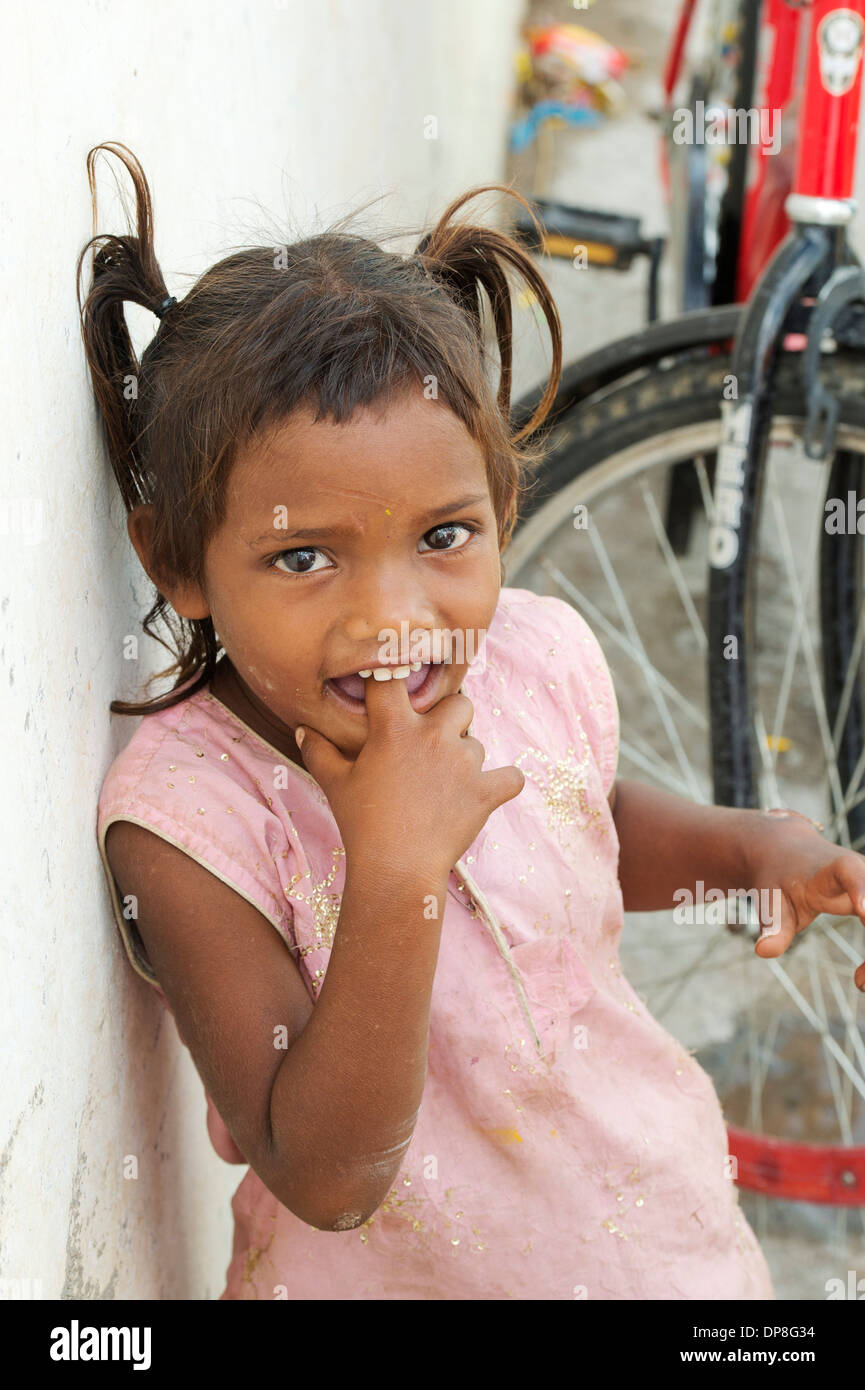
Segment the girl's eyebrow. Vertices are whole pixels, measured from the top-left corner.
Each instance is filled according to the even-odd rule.
[[[300,538],[307,539],[326,539],[330,537],[354,534],[361,529],[356,523],[354,525],[342,526],[300,528],[289,530],[274,527],[246,543],[250,548],[264,541],[272,543]],[[436,508],[415,518],[413,524],[417,527],[423,527],[425,522],[430,523],[437,517],[449,515],[463,509],[489,500],[487,493],[467,495]],[[423,528],[430,529],[430,524]]]

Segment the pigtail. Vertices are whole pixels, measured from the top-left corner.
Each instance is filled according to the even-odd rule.
[[[125,320],[124,303],[135,302],[161,318],[176,301],[169,294],[154,251],[152,201],[146,177],[136,156],[120,142],[106,142],[90,149],[87,158],[94,235],[79,254],[76,275],[79,313],[84,347],[111,464],[128,513],[138,504],[153,502],[146,471],[142,466],[138,441],[142,433],[139,420],[138,387],[143,368],[135,353]],[[211,618],[188,620],[174,614],[157,588],[156,600],[141,623],[144,631],[171,654],[175,653],[156,628],[157,619],[167,627],[181,656],[167,668],[152,675],[148,683],[176,673],[175,688],[163,699],[137,702],[114,700],[109,705],[113,713],[136,715],[155,712],[175,703],[178,699],[197,690],[213,677],[220,647]],[[133,180],[136,202],[136,235],[97,234],[96,157],[101,150],[118,155]],[[82,302],[81,273],[86,253],[92,248],[92,284]]]
[[[135,155],[119,142],[106,142],[91,149],[87,157],[94,235],[79,254],[76,276],[79,313],[86,357],[100,413],[109,456],[127,511],[149,498],[136,446],[136,398],[140,365],[133,348],[124,315],[124,302],[131,301],[160,314],[169,295],[154,253],[152,204],[146,177]],[[137,235],[96,235],[97,217],[95,162],[99,150],[117,154],[132,177],[136,195]],[[81,272],[86,253],[93,247],[91,287],[82,303]]]
[[[415,251],[415,258],[446,287],[451,295],[473,321],[478,337],[482,342],[481,289],[485,292],[490,305],[500,358],[500,379],[497,400],[503,419],[510,422],[512,366],[512,302],[506,267],[516,270],[537,298],[549,328],[552,345],[552,361],[550,375],[542,397],[530,419],[510,440],[515,444],[532,434],[544,421],[555,399],[562,368],[562,330],[557,308],[544,279],[528,254],[510,237],[494,229],[450,221],[465,203],[481,193],[496,191],[510,194],[524,206],[540,234],[542,228],[530,204],[516,191],[503,185],[489,185],[474,189],[454,200],[444,212],[432,232],[423,237]]]

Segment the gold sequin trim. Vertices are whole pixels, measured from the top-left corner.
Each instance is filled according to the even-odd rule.
[[[567,755],[554,762],[538,748],[528,748],[513,761],[518,768],[529,757],[542,764],[542,771],[534,772],[522,766],[523,775],[538,786],[550,813],[549,820],[551,828],[559,829],[564,826],[575,825],[582,831],[601,818],[601,811],[590,805],[586,788],[586,778],[591,750],[586,740],[582,761],[577,762],[574,747],[567,748]]]
[[[332,947],[341,907],[342,893],[330,890],[338,872],[340,857],[346,853],[342,845],[332,849],[332,866],[326,879],[320,883],[313,882],[311,892],[307,893],[292,890],[293,885],[305,878],[311,878],[311,870],[303,875],[293,875],[289,886],[284,889],[286,896],[308,904],[314,919],[314,942],[300,950],[299,954],[303,956],[313,951]]]

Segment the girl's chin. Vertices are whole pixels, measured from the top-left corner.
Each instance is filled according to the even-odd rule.
[[[430,664],[424,680],[414,691],[409,693],[409,701],[413,709],[419,713],[427,712],[437,700],[442,697],[447,680],[448,665],[444,663]],[[341,708],[360,718],[366,718],[366,707],[365,700],[353,698],[331,680],[327,680],[324,685],[324,692]],[[363,679],[365,684],[376,678],[371,676]]]

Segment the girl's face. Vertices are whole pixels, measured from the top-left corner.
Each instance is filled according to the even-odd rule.
[[[205,559],[205,594],[178,596],[186,617],[210,616],[228,659],[212,690],[230,706],[229,691],[243,701],[242,717],[283,753],[303,765],[292,731],[299,723],[321,732],[347,756],[357,756],[366,739],[367,720],[363,698],[366,680],[334,681],[372,667],[417,661],[424,635],[433,640],[432,663],[424,667],[424,683],[409,696],[413,707],[422,714],[459,687],[494,615],[500,587],[500,560],[496,521],[481,450],[452,411],[416,390],[385,404],[358,409],[348,423],[314,422],[312,411],[299,410],[238,459],[229,479],[225,522],[210,542]]]

